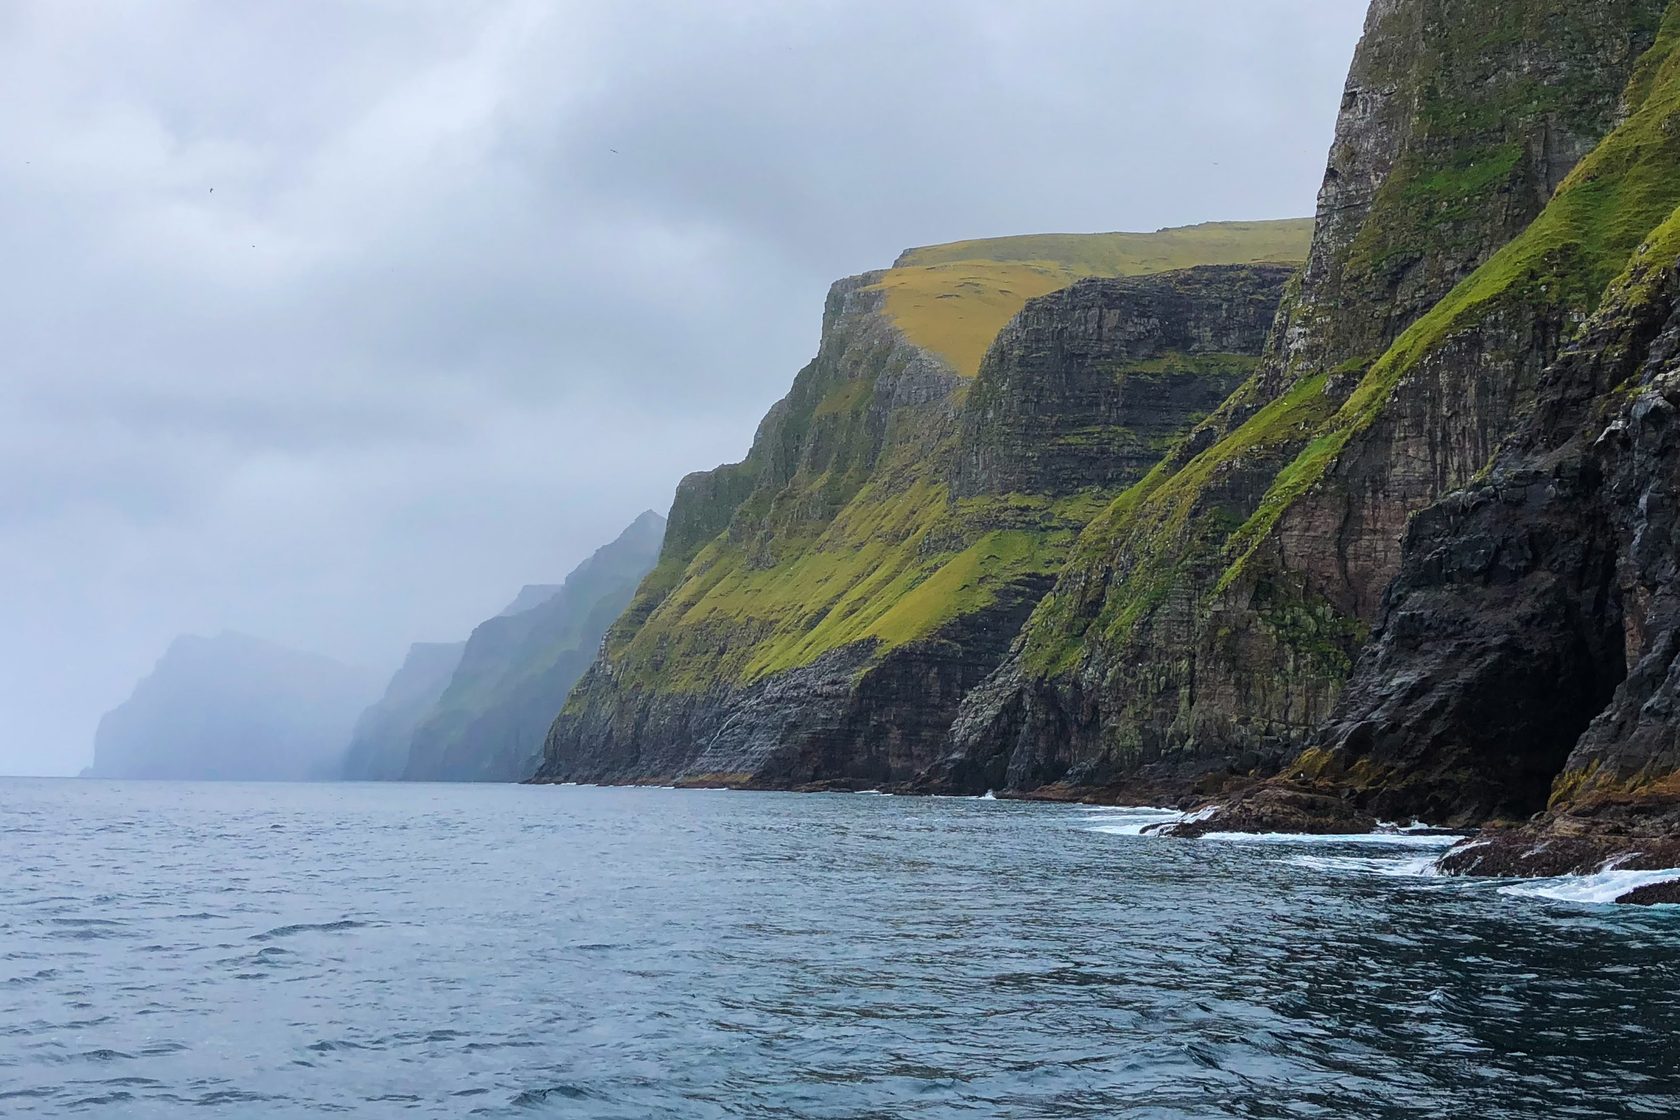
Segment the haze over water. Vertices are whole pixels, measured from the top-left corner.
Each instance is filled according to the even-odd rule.
[[[751,1117],[1630,1117],[1680,1114],[1680,914],[1559,901],[1529,888],[1418,876],[1431,840],[1389,846],[1317,841],[1180,842],[1134,835],[1142,815],[994,801],[495,786],[120,783],[0,780],[0,1112],[10,1115]]]

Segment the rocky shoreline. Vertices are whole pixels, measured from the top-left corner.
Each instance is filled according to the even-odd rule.
[[[1016,293],[1021,260],[1055,271],[1050,242],[1028,238],[907,253],[892,269],[839,282],[829,297],[819,353],[764,421],[747,459],[683,481],[663,556],[550,730],[538,780],[960,795],[1191,810],[1161,831],[1184,837],[1235,831],[1343,836],[1413,819],[1478,833],[1441,861],[1448,874],[1541,876],[1680,867],[1680,2],[1669,0],[1504,0],[1489,6],[1374,0],[1348,77],[1304,265],[1230,255],[1231,241],[1276,235],[1253,225],[1202,233],[1161,230],[1159,252],[1200,237],[1199,256],[1141,275],[1075,276],[1048,294]],[[994,278],[1019,309],[993,338],[948,346],[962,299]],[[967,289],[940,289],[936,270],[956,265]],[[1669,888],[1649,882],[1629,900],[1661,901]]]

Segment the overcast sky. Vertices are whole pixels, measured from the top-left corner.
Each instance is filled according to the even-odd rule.
[[[645,508],[665,509],[682,474],[741,457],[760,416],[814,350],[823,293],[833,278],[888,264],[905,246],[1008,233],[1106,230],[1311,214],[1345,72],[1366,6],[1361,0],[611,0],[0,0],[0,638],[0,772],[70,773],[87,764],[98,714],[122,700],[177,633],[237,629],[388,672],[411,640],[459,639],[528,582],[553,582]]]

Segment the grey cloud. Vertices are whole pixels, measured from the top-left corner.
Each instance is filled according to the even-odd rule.
[[[0,770],[71,772],[85,762],[92,728],[178,632],[234,628],[382,668],[411,640],[459,637],[524,583],[553,580],[647,506],[663,507],[683,473],[740,456],[759,417],[814,349],[822,294],[832,278],[885,264],[908,245],[1017,232],[1108,229],[1309,213],[1362,6],[1345,0],[1145,0],[558,3],[552,0],[23,0],[0,7],[0,331],[7,340],[0,453]]]

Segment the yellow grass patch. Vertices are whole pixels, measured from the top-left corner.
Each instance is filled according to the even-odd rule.
[[[1211,264],[1299,263],[1305,260],[1313,226],[1310,218],[1266,222],[1214,223],[1143,233],[1055,234],[975,240],[909,250],[882,280],[888,315],[911,342],[943,357],[962,375],[973,376],[993,338],[1029,301],[1086,278],[1143,275]]]

